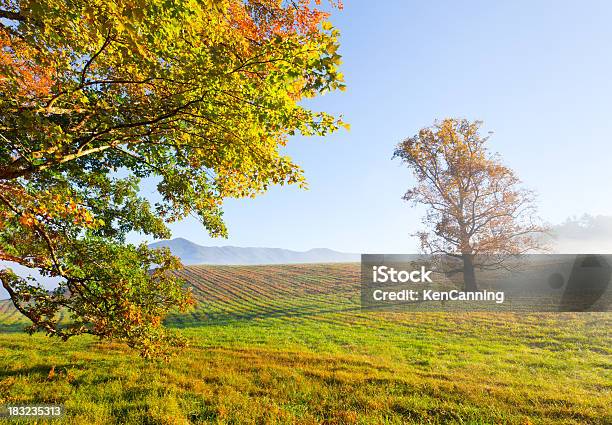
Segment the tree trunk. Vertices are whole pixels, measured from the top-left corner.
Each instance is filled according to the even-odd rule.
[[[463,254],[463,267],[464,287],[464,291],[469,292],[478,290],[476,279],[473,259],[474,255],[472,254]]]

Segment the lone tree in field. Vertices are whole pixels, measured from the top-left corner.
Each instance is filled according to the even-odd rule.
[[[325,135],[344,125],[340,119],[304,108],[300,100],[345,87],[339,70],[338,33],[327,20],[327,14],[308,0],[225,0],[205,1],[175,0],[163,2],[152,0],[0,0],[0,258],[60,279],[59,289],[50,291],[2,266],[0,279],[16,308],[32,321],[30,332],[41,330],[64,339],[83,333],[125,341],[146,355],[156,354],[165,343],[177,344],[176,337],[160,324],[169,308],[187,308],[193,300],[170,271],[181,264],[166,251],[155,251],[125,243],[126,233],[134,231],[164,239],[170,236],[167,224],[191,215],[197,217],[212,235],[226,236],[221,207],[227,197],[252,197],[266,190],[271,184],[304,183],[300,167],[278,152],[292,134]],[[157,183],[160,201],[154,204],[139,195],[139,181],[145,177]],[[64,324],[58,321],[59,314],[67,314],[71,320]]]
[[[441,254],[462,258],[463,264],[464,290],[469,291],[477,290],[475,268],[486,269],[502,267],[508,258],[541,248],[541,233],[546,230],[536,220],[533,192],[520,188],[520,181],[512,170],[501,164],[498,156],[490,153],[486,147],[487,138],[479,134],[480,121],[470,122],[464,119],[445,119],[430,127],[421,129],[418,134],[403,141],[396,148],[393,156],[399,158],[412,169],[418,184],[404,194],[404,199],[428,207],[423,222],[430,230],[417,233],[423,251],[432,254]]]

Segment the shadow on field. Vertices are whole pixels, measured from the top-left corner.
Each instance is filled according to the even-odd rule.
[[[0,333],[20,333],[24,332],[25,328],[27,327],[27,325],[23,323],[7,324],[0,323]]]
[[[61,375],[62,372],[80,366],[75,363],[64,363],[62,364],[44,365],[40,365],[29,367],[25,367],[12,370],[4,370],[0,369],[0,380],[12,377],[28,376],[28,379],[35,377],[42,380],[44,379],[51,380],[53,375],[49,375],[53,365],[53,374]]]
[[[176,315],[169,317],[166,321],[167,325],[180,328],[210,326],[230,324],[237,321],[277,318],[295,318],[317,316],[322,314],[355,312],[361,310],[360,306],[340,308],[332,308],[326,309],[310,307],[306,307],[275,309],[270,309],[262,311],[230,312],[207,312],[202,310],[193,312],[189,314]]]

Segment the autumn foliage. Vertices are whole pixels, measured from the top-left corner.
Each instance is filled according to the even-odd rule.
[[[418,234],[423,252],[463,258],[465,289],[476,289],[474,268],[501,267],[509,258],[544,248],[541,234],[547,230],[538,220],[533,192],[521,187],[521,183],[515,172],[501,163],[499,156],[491,153],[487,147],[488,138],[478,134],[482,122],[448,118],[422,129],[414,136],[406,139],[397,146],[394,155],[410,168],[418,183],[404,194],[404,200],[428,207],[423,222],[428,228]]]
[[[0,273],[2,284],[19,310],[33,321],[31,331],[41,330],[64,338],[83,333],[125,341],[151,356],[164,342],[178,342],[160,323],[170,308],[188,308],[192,300],[179,279],[167,272],[180,266],[169,253],[125,244],[128,232],[139,232],[159,238],[169,237],[167,224],[191,215],[198,218],[212,235],[223,236],[228,233],[222,218],[222,202],[229,197],[254,197],[273,184],[306,184],[299,166],[279,151],[293,134],[326,135],[345,125],[338,117],[304,108],[300,100],[345,87],[339,69],[338,32],[328,21],[329,11],[343,6],[337,3],[265,0],[168,1],[134,0],[130,1],[0,0],[0,259],[32,268],[61,281],[59,288],[51,292],[5,268]],[[155,178],[160,199],[154,204],[138,193],[141,179]],[[68,312],[69,322],[59,323],[60,312]]]

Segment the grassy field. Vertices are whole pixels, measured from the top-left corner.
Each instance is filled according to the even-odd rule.
[[[273,423],[324,423],[347,424],[423,423],[524,424],[549,423],[612,424],[612,338],[610,334],[612,316],[608,314],[375,313],[359,311],[359,268],[358,264],[230,267],[191,266],[181,273],[194,286],[199,305],[191,314],[171,316],[167,322],[191,338],[191,346],[168,363],[144,361],[123,346],[83,337],[64,343],[38,335],[30,337],[17,331],[24,325],[7,303],[0,303],[0,403],[63,403],[67,410],[66,423],[90,424]]]

